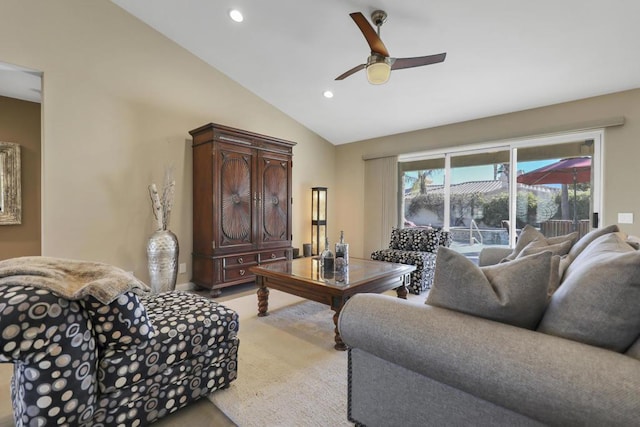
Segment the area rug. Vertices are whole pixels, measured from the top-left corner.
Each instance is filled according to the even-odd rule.
[[[214,392],[208,398],[236,424],[241,427],[261,426],[352,426],[347,419],[347,352],[333,350],[334,334],[333,313],[327,306],[272,290],[269,299],[269,316],[257,318],[257,303],[255,294],[223,302],[227,306],[237,311],[240,316],[238,367],[238,377],[228,389]]]

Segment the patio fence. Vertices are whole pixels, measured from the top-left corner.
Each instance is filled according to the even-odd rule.
[[[481,243],[491,245],[509,245],[509,235],[507,230],[503,228],[486,228],[486,229],[474,227],[472,230],[472,234],[476,243]],[[568,234],[574,232],[574,225],[572,220],[550,220],[539,224],[539,228],[545,237],[553,237]],[[470,244],[470,227],[451,227],[450,230],[453,240],[459,243]],[[578,226],[579,236],[582,237],[590,231],[590,221],[587,219],[578,221]],[[521,231],[519,228],[517,231],[518,235]]]
[[[501,228],[495,229],[482,229],[474,228],[472,236],[476,238],[475,241],[477,243],[482,242],[482,244],[491,245],[509,245],[509,236],[507,230]],[[470,227],[451,227],[450,230],[453,241],[465,244],[470,244]]]
[[[550,220],[540,224],[540,231],[547,237],[551,237],[563,235],[571,233],[574,231],[574,225],[572,220]],[[582,237],[590,231],[590,220],[587,219],[583,220],[579,220],[577,231],[579,231],[579,236]]]

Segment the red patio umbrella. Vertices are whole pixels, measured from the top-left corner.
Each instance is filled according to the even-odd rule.
[[[523,174],[517,177],[517,182],[530,185],[553,184],[572,184],[590,182],[591,172],[591,157],[575,157],[560,160],[554,163]]]
[[[590,182],[591,178],[591,157],[574,157],[560,160],[554,163],[523,174],[517,177],[517,182],[530,185],[553,184],[573,184],[574,194],[573,206],[574,208],[574,228],[577,227],[576,196],[577,191],[576,187],[578,183]]]

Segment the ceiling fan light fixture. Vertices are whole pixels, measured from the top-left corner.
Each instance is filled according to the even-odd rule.
[[[381,56],[377,55],[370,56],[366,66],[366,72],[369,83],[376,85],[382,84],[386,83],[389,79],[391,71],[391,66],[389,58],[385,58]]]

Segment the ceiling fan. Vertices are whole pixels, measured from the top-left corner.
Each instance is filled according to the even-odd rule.
[[[380,28],[387,18],[387,13],[381,10],[377,10],[371,13],[371,19],[377,28],[377,33],[361,12],[356,12],[349,14],[359,28],[364,36],[371,49],[371,54],[365,64],[361,64],[347,71],[336,78],[335,80],[342,80],[363,69],[366,69],[368,81],[373,84],[384,84],[389,78],[392,70],[422,66],[443,62],[447,53],[419,57],[401,58],[394,58],[390,57],[389,53],[380,37]]]

